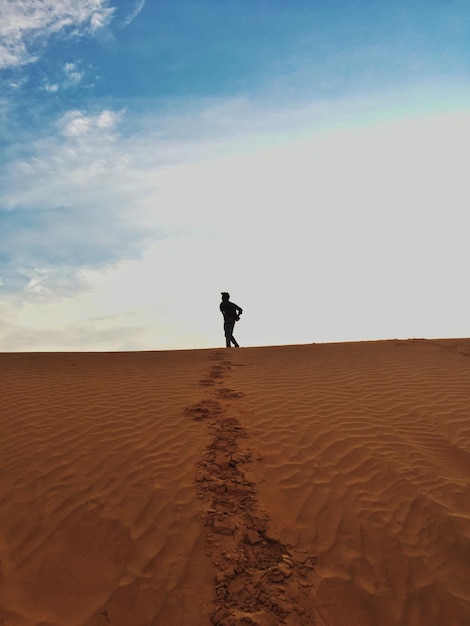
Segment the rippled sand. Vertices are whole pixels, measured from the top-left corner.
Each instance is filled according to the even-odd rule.
[[[0,354],[0,623],[8,625],[232,626],[244,624],[304,626],[468,626],[470,622],[470,339],[394,341],[191,351],[123,353]]]

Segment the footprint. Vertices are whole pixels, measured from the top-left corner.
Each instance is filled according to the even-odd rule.
[[[222,399],[234,399],[243,397],[246,395],[242,392],[238,392],[229,388],[221,388],[216,391],[218,397]]]
[[[214,418],[222,412],[222,408],[218,402],[214,400],[203,400],[198,403],[187,407],[184,410],[184,414],[188,416],[197,421]]]

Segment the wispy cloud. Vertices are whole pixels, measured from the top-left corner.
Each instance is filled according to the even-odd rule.
[[[145,4],[146,0],[136,0],[133,6],[132,5],[128,8],[128,12],[122,20],[120,24],[121,27],[124,27],[130,24],[139,14],[142,10]]]
[[[57,93],[59,89],[59,85],[56,83],[52,84],[46,83],[44,87],[44,89],[46,92],[53,93]]]
[[[64,114],[56,124],[57,134],[34,142],[21,159],[14,160],[5,168],[0,196],[1,245],[4,288],[13,287],[24,280],[24,275],[44,281],[66,275],[72,280],[78,267],[107,263],[130,253],[141,238],[150,233],[149,225],[142,223],[142,202],[147,188],[138,167],[133,161],[134,156],[118,133],[118,125],[123,113],[104,110],[92,115],[76,110]],[[47,268],[46,272],[38,275],[38,268]]]
[[[83,78],[84,72],[78,69],[77,63],[72,63],[70,62],[65,64],[63,70],[66,77],[67,82],[72,85],[77,85]]]
[[[42,88],[43,88],[45,92],[53,94],[65,90],[73,89],[84,83],[87,71],[81,67],[80,61],[68,62],[64,64],[60,71],[56,72],[53,78],[45,81]]]
[[[57,35],[62,34],[69,36],[78,35],[92,35],[108,24],[112,18],[115,10],[107,0],[62,0],[58,2],[54,0],[16,0],[12,2],[3,2],[0,17],[0,68],[20,66],[35,61],[41,53],[50,38]]]
[[[10,163],[4,181],[4,190],[2,196],[2,205],[8,210],[17,208],[59,206],[69,206],[75,202],[76,193],[85,192],[96,184],[98,188],[107,183],[107,173],[125,168],[127,157],[116,149],[116,136],[115,128],[120,115],[112,111],[104,110],[94,116],[78,110],[72,110],[60,117],[56,125],[58,133],[36,141],[29,148],[29,156]]]

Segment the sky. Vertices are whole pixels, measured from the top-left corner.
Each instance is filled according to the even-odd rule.
[[[470,328],[468,147],[470,143],[470,13],[464,0],[328,0],[0,0],[0,351],[96,351],[191,349],[224,346],[219,292],[227,291],[244,312],[234,334],[242,346],[297,344],[422,337],[468,337]]]

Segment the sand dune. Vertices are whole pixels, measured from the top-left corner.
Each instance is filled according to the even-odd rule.
[[[394,341],[255,348],[140,353],[0,354],[0,623],[9,625],[232,626],[244,624],[306,626],[469,626],[470,615],[470,339]]]

